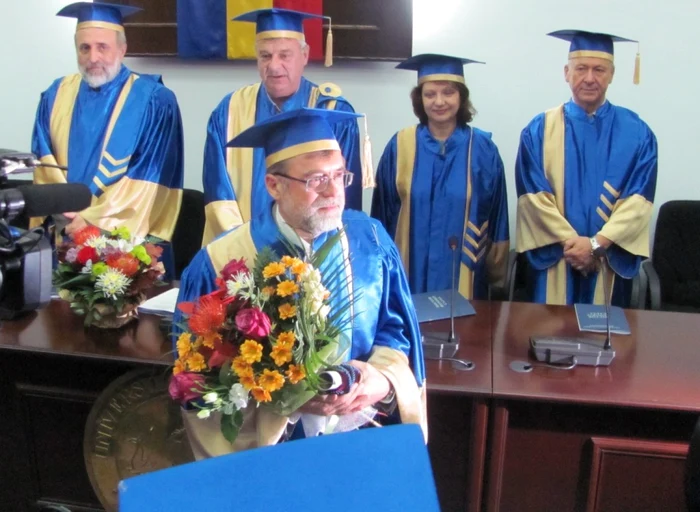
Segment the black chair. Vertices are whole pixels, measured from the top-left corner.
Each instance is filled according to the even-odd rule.
[[[201,247],[205,222],[204,196],[201,191],[190,189],[183,189],[181,209],[178,217],[173,235],[172,241],[175,263],[175,278],[179,280],[183,271]]]
[[[690,442],[688,455],[686,460],[685,479],[684,487],[688,512],[700,512],[700,417],[697,422]]]
[[[669,201],[661,206],[657,219],[652,258],[643,262],[642,267],[648,279],[649,296],[651,309],[684,312],[700,312],[700,201]]]

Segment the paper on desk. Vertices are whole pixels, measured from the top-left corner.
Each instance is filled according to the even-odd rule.
[[[152,314],[162,316],[172,317],[175,311],[179,289],[180,288],[173,288],[148,300],[143,303],[137,308],[140,313]]]

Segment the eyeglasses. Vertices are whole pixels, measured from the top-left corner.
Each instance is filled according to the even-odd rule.
[[[282,177],[305,184],[306,191],[323,192],[327,189],[332,179],[337,183],[342,180],[343,186],[346,188],[352,184],[354,176],[353,172],[345,171],[339,171],[330,175],[324,174],[305,179],[300,179],[281,173],[272,173],[272,175]]]

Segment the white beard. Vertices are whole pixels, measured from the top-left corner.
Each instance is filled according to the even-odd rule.
[[[92,88],[98,88],[112,81],[117,75],[121,67],[121,61],[115,61],[115,63],[111,66],[103,68],[104,69],[104,73],[96,75],[92,75],[87,72],[87,68],[79,65],[79,69],[83,79]]]

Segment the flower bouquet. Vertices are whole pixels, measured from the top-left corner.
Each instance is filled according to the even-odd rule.
[[[163,249],[141,239],[132,238],[128,230],[122,227],[106,234],[96,227],[89,226],[73,234],[71,239],[61,244],[58,249],[58,264],[53,276],[53,282],[60,297],[68,302],[75,313],[84,317],[85,326],[112,328],[121,327],[136,317],[136,308],[144,300],[144,292],[161,281],[164,271],[163,263],[158,261]]]
[[[328,288],[324,286],[319,268],[341,235],[328,240],[307,263],[294,256],[278,257],[269,247],[258,253],[251,272],[243,259],[230,261],[223,269],[217,281],[218,289],[190,303],[182,303],[178,306],[184,314],[183,330],[176,343],[178,357],[175,363],[169,392],[174,399],[193,404],[199,410],[198,417],[207,419],[213,411],[221,412],[221,432],[230,443],[235,440],[244,421],[243,409],[257,406],[270,408],[278,414],[288,416],[319,392],[320,371],[345,360],[350,344],[343,331],[351,325],[352,300],[347,293],[346,260],[329,271],[325,283],[335,283]]]

